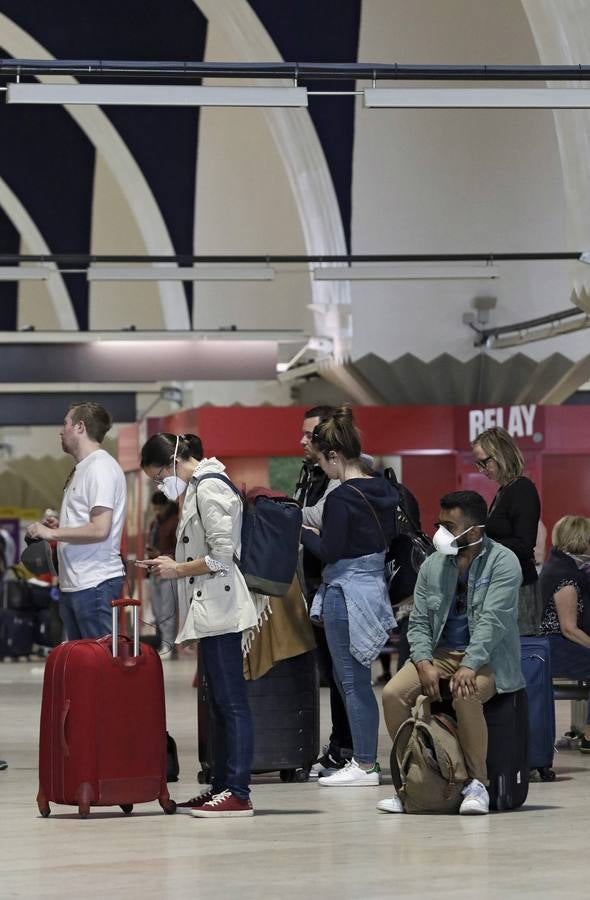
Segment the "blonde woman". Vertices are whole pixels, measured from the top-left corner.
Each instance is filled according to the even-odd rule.
[[[552,533],[553,546],[541,573],[540,580],[544,609],[541,633],[548,637],[551,647],[551,664],[553,677],[566,677],[585,680],[590,678],[590,582],[589,578],[590,554],[590,519],[580,516],[565,516],[556,523]],[[580,749],[584,753],[590,753],[590,704]]]
[[[524,460],[521,452],[510,436],[504,429],[497,427],[485,431],[477,437],[472,446],[475,465],[488,479],[497,483],[499,488],[489,510],[486,525],[486,534],[493,540],[512,550],[519,559],[523,577],[519,597],[519,630],[521,635],[536,634],[541,624],[542,608],[534,553],[540,516],[540,502],[537,490],[533,482],[523,475]]]

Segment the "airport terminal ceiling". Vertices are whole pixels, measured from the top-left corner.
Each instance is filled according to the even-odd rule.
[[[305,402],[319,396],[373,403],[567,402],[590,378],[587,325],[589,269],[576,258],[590,247],[588,111],[580,109],[373,109],[352,93],[371,86],[371,81],[304,81],[310,93],[339,91],[341,96],[310,96],[308,108],[0,105],[3,139],[0,149],[0,245],[4,259],[71,257],[85,261],[38,280],[1,280],[0,328],[13,353],[28,346],[37,362],[46,342],[60,345],[78,332],[77,358],[93,352],[87,337],[116,335],[134,343],[148,335],[154,364],[149,375],[129,373],[127,344],[120,344],[128,369],[96,381],[97,391],[120,384],[143,399],[171,378],[185,390],[186,406],[205,402]],[[539,66],[586,64],[590,61],[590,2],[575,0],[390,0],[274,3],[269,0],[146,0],[37,3],[0,0],[0,56],[5,59],[68,59],[342,63]],[[192,265],[194,258],[280,257],[271,279],[103,280],[86,278],[88,259],[121,255],[140,260],[169,256]],[[318,280],[308,259],[376,257],[433,257],[404,275],[357,280]],[[167,333],[178,341],[192,330],[196,360],[184,378],[166,374],[176,351],[161,344]],[[208,372],[209,355],[217,340],[231,341],[231,367],[223,369],[223,352]],[[31,390],[18,365],[5,379],[4,392]],[[62,372],[42,379],[41,388],[60,392],[69,380]],[[479,268],[470,278],[432,270],[447,266]],[[259,372],[251,368],[257,340],[267,345]],[[72,386],[93,381],[72,372]],[[585,90],[585,81],[566,83]]]

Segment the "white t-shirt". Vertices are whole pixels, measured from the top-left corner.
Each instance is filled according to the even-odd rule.
[[[115,459],[104,450],[100,449],[93,452],[76,465],[73,477],[65,489],[59,519],[59,527],[73,528],[88,524],[92,508],[103,507],[113,510],[111,530],[105,541],[85,544],[58,542],[58,556],[60,589],[66,593],[94,587],[106,580],[122,576],[124,572],[120,551],[121,536],[126,514],[126,485],[124,473]]]

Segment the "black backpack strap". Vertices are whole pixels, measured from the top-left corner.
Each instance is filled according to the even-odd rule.
[[[200,483],[205,480],[210,479],[216,479],[224,482],[243,500],[241,492],[239,490],[227,476],[221,473],[207,473],[203,475],[192,479],[195,484],[195,489],[197,490]]]

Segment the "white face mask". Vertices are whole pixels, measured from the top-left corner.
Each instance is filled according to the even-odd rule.
[[[187,487],[187,483],[176,474],[176,458],[179,442],[179,436],[177,436],[174,454],[173,467],[174,474],[163,479],[161,485],[161,490],[167,498],[172,501],[176,501],[183,494]]]
[[[485,527],[483,526],[472,526],[455,536],[443,525],[439,525],[433,539],[433,543],[436,550],[444,555],[454,556],[458,554],[459,550],[481,543],[483,536],[478,540],[460,547],[457,545],[456,541],[474,527]]]

